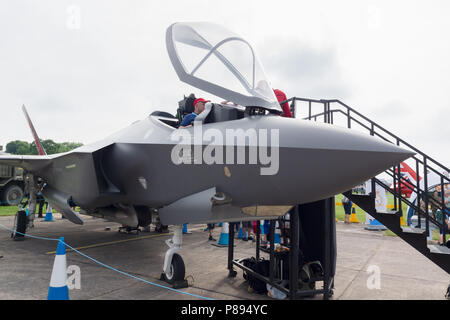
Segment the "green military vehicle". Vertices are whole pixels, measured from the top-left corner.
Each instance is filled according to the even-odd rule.
[[[19,167],[12,166],[6,165],[0,165],[0,205],[5,205],[12,206],[20,204],[24,195],[23,169]],[[6,153],[0,151],[0,155],[6,155]]]

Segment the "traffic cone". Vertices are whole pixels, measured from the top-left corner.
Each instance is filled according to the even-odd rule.
[[[360,223],[360,222],[357,217],[356,214],[355,208],[353,204],[352,211],[349,221],[351,223]]]
[[[237,239],[241,239],[245,236],[243,234],[242,221],[239,225],[239,229],[237,237]]]
[[[50,205],[51,204],[48,204],[45,217],[44,220],[45,221],[49,222],[53,222],[54,220],[53,221],[52,209]]]
[[[279,222],[277,221],[276,221],[274,237],[274,244],[280,244],[281,242],[281,231],[279,226]]]
[[[69,300],[69,295],[67,283],[67,276],[66,269],[67,271],[66,254],[66,250],[64,242],[64,237],[61,237],[59,241],[54,262],[50,283],[48,294],[48,300]]]
[[[219,247],[223,247],[228,246],[229,240],[229,225],[227,222],[223,222],[225,223],[222,223],[222,229],[219,240],[216,244],[212,244]]]
[[[220,227],[222,227],[223,223],[221,222],[219,222],[217,226]]]
[[[188,224],[183,224],[182,234],[191,234],[191,232],[188,232],[187,225]]]

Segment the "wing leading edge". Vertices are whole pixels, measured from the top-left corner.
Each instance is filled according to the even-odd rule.
[[[23,155],[0,155],[0,164],[16,166],[20,167],[24,169],[29,172],[36,173],[44,169],[52,163],[52,159],[48,156]]]

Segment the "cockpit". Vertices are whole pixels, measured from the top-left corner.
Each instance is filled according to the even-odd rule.
[[[208,110],[202,111],[202,123],[210,123],[241,119],[248,115],[272,113],[280,114],[282,110],[254,50],[248,42],[233,32],[217,24],[206,22],[173,23],[166,31],[166,46],[172,64],[180,80],[224,100],[231,101],[240,106],[231,106],[218,103],[210,103]],[[177,127],[185,115],[193,112],[192,94],[180,101],[176,116],[160,111],[154,112],[152,116],[158,116],[159,120],[173,127]]]
[[[222,26],[208,22],[191,22],[187,23],[174,23],[166,31],[166,45],[170,60],[180,80],[224,100],[231,101],[239,106],[211,103],[205,111],[200,115],[203,123],[210,123],[241,119],[248,115],[260,115],[271,113],[280,114],[282,110],[252,46],[244,39]],[[155,111],[152,115],[157,116],[159,120],[173,127],[177,128],[185,115],[194,111],[193,102],[196,98],[191,94],[180,101],[176,116],[160,111]]]
[[[203,124],[227,121],[241,119],[246,116],[246,109],[239,106],[233,106],[217,103],[210,103],[204,111],[199,115],[197,120],[201,120]],[[151,114],[151,116],[157,117],[158,120],[177,129],[184,118],[187,114],[193,113],[194,109],[193,102],[196,98],[194,94],[192,94],[179,101],[176,116],[164,111],[156,111]]]

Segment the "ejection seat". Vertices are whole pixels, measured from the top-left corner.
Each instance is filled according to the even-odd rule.
[[[193,102],[196,99],[193,93],[188,96],[188,97],[184,96],[183,100],[178,102],[179,105],[176,116],[164,111],[155,111],[151,113],[151,117],[152,116],[158,117],[158,120],[162,122],[175,128],[178,128],[182,121],[185,115],[192,113],[194,110]]]
[[[185,115],[189,114],[193,112],[194,112],[194,104],[193,104],[196,98],[194,94],[192,92],[188,97],[184,96],[183,100],[179,101],[179,108],[177,109],[177,113],[176,117],[178,118],[179,122],[180,125]]]
[[[245,117],[245,111],[239,107],[219,104],[215,103],[207,103],[203,112],[197,116],[195,121],[202,121],[203,124],[213,123],[240,119]],[[189,96],[185,96],[183,100],[179,101],[179,107],[177,110],[177,115],[176,117],[179,121],[178,125],[181,123],[185,115],[189,114],[194,112],[194,107],[193,103],[196,98],[192,92]]]

